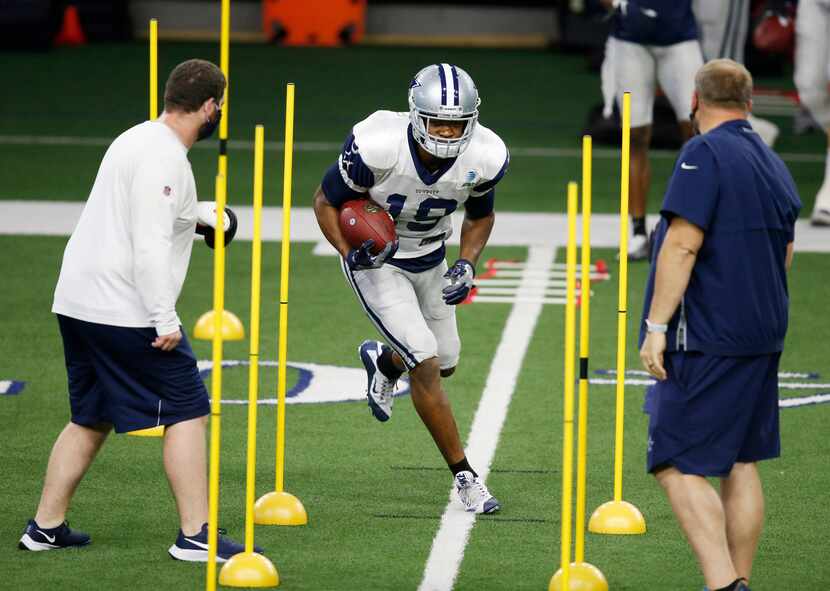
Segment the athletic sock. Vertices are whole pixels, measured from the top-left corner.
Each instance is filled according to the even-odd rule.
[[[646,229],[646,221],[645,217],[636,217],[632,216],[632,220],[633,232],[634,235],[640,235],[644,236],[647,234]]]
[[[384,345],[382,348],[382,352],[378,359],[378,367],[382,374],[389,379],[394,381],[400,378],[403,372],[396,367],[393,361],[393,353],[392,349]]]
[[[474,477],[478,477],[478,474],[473,470],[465,456],[462,460],[457,463],[449,465],[449,467],[454,477],[456,475],[462,471],[468,471],[472,473]]]

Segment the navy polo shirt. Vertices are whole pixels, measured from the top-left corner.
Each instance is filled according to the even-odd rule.
[[[660,222],[655,230],[654,257],[646,289],[640,340],[641,345],[653,293],[657,257],[672,218],[681,217],[702,229],[704,237],[682,302],[669,324],[668,351],[681,350],[699,351],[724,356],[746,356],[767,354],[782,351],[788,320],[788,291],[785,261],[787,245],[794,240],[794,227],[801,205],[792,176],[780,158],[764,144],[745,119],[727,122],[689,141],[678,158],[664,198]]]
[[[624,12],[621,7],[615,11],[611,35],[622,40],[645,45],[667,46],[699,38],[697,27],[692,10],[691,0],[627,0]]]

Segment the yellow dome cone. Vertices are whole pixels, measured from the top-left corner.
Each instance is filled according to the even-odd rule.
[[[242,588],[270,588],[277,587],[280,582],[278,573],[274,565],[266,556],[253,552],[242,552],[231,557],[222,567],[219,574],[219,584],[223,586]]]
[[[233,340],[243,340],[245,337],[245,331],[244,326],[239,318],[234,314],[227,310],[223,310],[222,315],[222,336],[224,341]],[[194,337],[201,340],[212,340],[214,332],[214,313],[212,310],[203,314],[196,322],[193,332]]]
[[[643,516],[637,507],[627,501],[608,501],[596,509],[589,520],[588,528],[591,533],[619,535],[637,535],[646,533],[646,524]]]
[[[562,569],[558,570],[551,579],[549,585],[549,591],[608,591],[609,587],[607,581],[602,573],[597,567],[585,562],[572,562],[569,568],[569,579],[568,590],[564,590],[562,586]]]
[[[273,525],[296,526],[306,525],[308,521],[307,512],[299,499],[290,493],[273,491],[259,497],[254,508],[254,520],[257,525]]]

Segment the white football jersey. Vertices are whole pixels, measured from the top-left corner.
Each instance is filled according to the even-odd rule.
[[[417,146],[409,131],[410,118],[408,112],[377,111],[353,127],[352,135],[348,138],[338,159],[338,167],[344,183],[354,191],[368,194],[371,199],[389,212],[395,220],[400,247],[394,259],[412,259],[437,250],[452,233],[450,215],[469,199],[481,198],[488,194],[505,173],[510,158],[507,149],[499,135],[477,122],[468,148],[456,159],[447,159],[437,171],[431,172],[423,165],[417,153]]]

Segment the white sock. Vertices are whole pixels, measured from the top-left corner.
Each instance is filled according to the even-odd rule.
[[[830,149],[828,149],[825,164],[825,173],[823,182],[817,194],[814,210],[819,208],[830,210]]]

